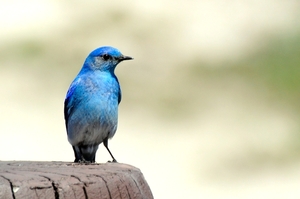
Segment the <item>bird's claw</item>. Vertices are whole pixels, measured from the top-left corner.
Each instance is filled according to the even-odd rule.
[[[108,163],[118,163],[116,159],[111,160],[113,161],[108,161]]]

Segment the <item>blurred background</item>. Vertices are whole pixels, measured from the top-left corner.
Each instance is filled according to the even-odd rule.
[[[0,0],[0,108],[1,112],[0,135],[0,160],[60,161],[74,161],[73,152],[66,135],[63,113],[63,102],[70,83],[79,71],[87,55],[98,46],[110,45],[118,48],[124,54],[134,57],[133,61],[124,62],[117,67],[116,72],[121,84],[123,96],[119,109],[119,124],[117,133],[108,145],[119,162],[130,164],[141,169],[156,199],[173,198],[235,199],[240,198],[300,198],[300,39],[300,3],[296,0],[245,0],[241,1],[225,0],[185,1],[181,0],[123,1],[70,1]],[[102,144],[97,153],[97,162],[105,162],[111,158]]]

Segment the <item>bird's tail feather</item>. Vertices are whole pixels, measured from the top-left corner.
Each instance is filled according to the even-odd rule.
[[[79,146],[73,146],[73,147],[75,158],[74,162],[95,162],[95,157],[97,149],[98,149],[98,145],[83,145]]]

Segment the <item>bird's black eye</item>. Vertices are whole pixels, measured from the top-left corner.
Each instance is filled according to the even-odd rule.
[[[105,54],[102,56],[105,61],[106,61],[111,58],[111,56],[107,54]]]

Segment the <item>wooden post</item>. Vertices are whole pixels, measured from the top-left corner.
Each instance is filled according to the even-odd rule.
[[[130,165],[118,163],[90,164],[85,164],[61,162],[41,162],[19,161],[0,161],[0,199],[82,199],[118,199],[153,199],[153,196],[149,187],[140,170]]]

